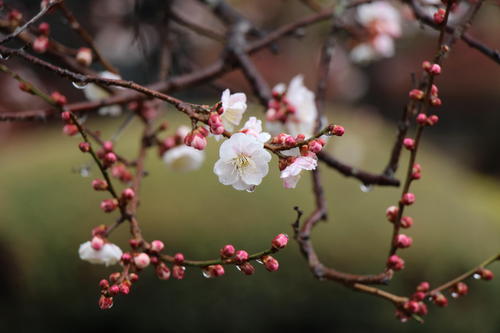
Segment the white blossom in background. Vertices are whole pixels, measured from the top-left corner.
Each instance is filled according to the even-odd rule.
[[[90,83],[83,88],[84,93],[87,99],[91,101],[97,101],[109,97],[110,93],[97,85],[92,83]],[[98,111],[99,114],[103,116],[110,116],[115,117],[121,115],[122,109],[119,105],[111,105],[109,106],[101,107]],[[105,72],[101,72],[99,76],[106,79],[122,79],[119,75],[112,73],[108,71],[103,71]]]
[[[370,36],[367,40],[359,44],[351,50],[351,59],[356,62],[366,62],[385,57],[389,57],[393,56],[395,52],[394,39],[401,36],[401,16],[398,10],[393,6],[386,2],[375,2],[362,5],[357,8],[357,19],[367,30]]]
[[[279,121],[267,121],[266,126],[269,131],[274,135],[284,132],[293,136],[297,136],[299,134],[303,134],[307,137],[313,136],[314,132],[315,121],[317,116],[317,111],[315,101],[315,94],[307,88],[304,84],[302,75],[296,75],[290,82],[287,89],[283,83],[280,83],[273,88],[274,92],[282,93],[286,90],[285,97],[288,101],[289,104],[295,108],[295,113],[289,116],[284,124]]]
[[[163,156],[163,160],[168,167],[175,171],[179,171],[184,172],[192,171],[200,168],[203,163],[205,156],[204,152],[182,144],[178,146],[172,148],[166,151]]]
[[[222,106],[223,112],[221,115],[221,119],[225,129],[232,132],[236,126],[239,126],[243,115],[246,110],[247,106],[246,101],[246,95],[243,93],[239,93],[231,94],[229,89],[225,89],[221,97]]]
[[[117,245],[110,243],[105,243],[100,250],[95,250],[92,246],[90,240],[80,245],[79,250],[79,255],[81,259],[89,262],[95,264],[103,264],[107,266],[113,265],[118,263],[123,253],[121,249]]]
[[[307,156],[300,156],[293,160],[295,161],[280,172],[280,178],[283,179],[283,184],[285,188],[295,188],[297,184],[300,179],[302,170],[312,170],[316,169],[317,165],[317,160],[315,157]]]
[[[250,192],[254,190],[256,186],[260,184],[262,180],[267,174],[269,170],[268,164],[271,159],[271,154],[264,149],[262,142],[258,141],[256,137],[242,133],[236,133],[221,144],[219,154],[220,159],[214,164],[214,173],[219,177],[219,181],[225,185],[229,185],[238,190],[245,190]]]
[[[245,134],[254,136],[259,141],[263,143],[267,142],[271,137],[270,133],[264,132],[262,130],[262,121],[258,119],[255,117],[250,117],[249,119],[244,125],[240,132],[245,133]]]

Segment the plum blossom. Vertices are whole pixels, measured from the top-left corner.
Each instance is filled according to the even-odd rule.
[[[394,43],[393,39],[401,36],[401,18],[397,9],[388,3],[384,2],[377,2],[362,5],[357,8],[357,15],[358,21],[367,29],[369,38],[355,47],[351,50],[351,57],[354,62],[366,62],[380,58],[393,56],[395,51]]]
[[[219,181],[225,185],[232,185],[235,189],[240,190],[253,191],[257,185],[261,184],[262,178],[266,176],[269,170],[268,164],[271,159],[270,153],[265,150],[262,142],[258,141],[256,137],[242,133],[236,133],[221,144],[219,153],[220,159],[214,164],[214,173],[219,177]]]
[[[307,156],[298,156],[294,161],[294,162],[289,165],[281,171],[280,178],[283,179],[283,184],[285,188],[295,188],[297,184],[300,179],[302,170],[312,170],[316,169],[317,165],[317,160],[315,157]]]
[[[225,89],[221,97],[222,107],[223,112],[221,116],[222,123],[225,129],[229,131],[233,131],[235,127],[239,125],[241,121],[243,114],[246,110],[247,106],[246,101],[246,95],[243,93],[239,93],[231,94],[229,89]]]
[[[95,250],[92,246],[92,242],[88,241],[80,245],[79,250],[79,255],[81,259],[89,262],[95,264],[103,264],[107,266],[113,265],[117,263],[120,259],[123,253],[121,249],[117,245],[110,243],[105,243],[100,250]]]
[[[91,83],[83,87],[83,91],[87,99],[91,101],[95,101],[100,100],[106,98],[110,96],[109,92],[95,84]],[[119,105],[111,105],[109,106],[101,107],[98,111],[99,114],[103,116],[107,116],[107,115],[115,117],[121,115],[122,109]],[[119,75],[112,73],[108,71],[104,71],[99,74],[100,77],[107,79],[122,79]]]
[[[267,142],[271,137],[270,133],[264,132],[262,130],[262,121],[258,119],[255,117],[250,117],[249,119],[244,125],[240,132],[245,133],[245,134],[254,136],[259,141],[263,143]]]
[[[282,94],[285,93],[284,97],[289,105],[295,110],[294,113],[289,115],[284,122],[279,120],[269,120],[269,117],[266,125],[271,134],[276,135],[282,132],[285,132],[293,136],[303,134],[307,137],[312,136],[314,132],[315,121],[317,116],[317,112],[314,93],[304,86],[302,75],[296,75],[290,82],[288,88],[282,83],[280,83],[273,88],[273,92]],[[271,108],[267,113],[274,112]]]
[[[163,156],[163,160],[168,167],[175,171],[179,171],[184,172],[195,170],[201,167],[203,163],[205,156],[204,152],[182,144],[166,151]]]

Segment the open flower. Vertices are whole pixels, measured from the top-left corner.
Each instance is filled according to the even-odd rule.
[[[275,120],[268,121],[266,125],[271,134],[276,135],[282,132],[285,132],[293,136],[303,134],[307,137],[312,136],[314,132],[315,121],[317,116],[317,112],[314,93],[304,86],[302,75],[296,75],[291,81],[287,90],[283,83],[276,85],[273,89],[273,91],[281,94],[286,90],[285,96],[284,96],[289,106],[293,108],[294,112],[287,117],[285,121]],[[272,110],[268,110],[268,114]]]
[[[92,246],[91,242],[88,241],[80,245],[79,251],[79,255],[81,259],[89,262],[95,264],[103,264],[107,266],[113,265],[117,263],[120,259],[123,253],[121,249],[117,245],[110,243],[105,243],[100,250],[95,250]]]
[[[245,133],[245,134],[254,136],[259,141],[263,143],[267,142],[271,137],[270,133],[264,132],[262,130],[262,121],[258,119],[255,117],[250,117],[249,119],[244,125],[240,132]]]
[[[243,93],[239,93],[231,94],[229,89],[225,89],[221,97],[222,106],[223,112],[221,116],[222,123],[225,129],[229,131],[233,131],[235,127],[239,125],[241,121],[243,114],[246,110],[247,106],[246,101],[246,95]]]
[[[91,101],[97,101],[109,97],[110,93],[97,85],[92,83],[86,85],[83,90],[86,97],[88,99]],[[115,117],[121,115],[122,109],[119,105],[111,105],[109,106],[101,107],[98,111],[99,114],[103,116],[107,116],[107,115]],[[103,71],[105,72],[101,72],[99,76],[106,79],[122,79],[119,75],[112,73],[108,71]]]
[[[269,170],[268,164],[271,159],[271,155],[263,147],[263,143],[257,140],[254,136],[241,133],[235,133],[227,140],[221,144],[219,153],[220,159],[214,164],[214,173],[219,177],[219,181],[225,185],[231,185],[238,190],[246,190],[250,192],[254,190],[256,185],[260,184],[262,180],[267,174]]]
[[[169,168],[175,171],[181,171],[185,172],[195,170],[201,167],[203,163],[205,155],[204,152],[182,144],[178,146],[172,148],[166,151],[163,156],[163,160]]]
[[[289,165],[281,171],[280,178],[283,179],[283,183],[285,188],[295,188],[301,176],[300,174],[302,170],[312,170],[316,169],[317,165],[317,159],[313,157],[307,156],[298,156],[294,161],[294,162]]]
[[[362,5],[357,8],[357,16],[358,20],[366,29],[369,37],[351,50],[351,58],[356,62],[366,62],[383,57],[389,57],[393,56],[395,51],[394,42],[394,38],[400,37],[401,33],[401,18],[397,9],[391,5],[385,2],[377,2]]]

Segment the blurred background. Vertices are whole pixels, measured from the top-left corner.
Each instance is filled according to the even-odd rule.
[[[452,301],[446,310],[432,306],[423,326],[413,321],[402,324],[393,318],[394,307],[386,301],[354,292],[335,283],[314,280],[294,243],[275,257],[280,261],[280,271],[269,274],[261,265],[254,276],[247,277],[231,267],[223,278],[204,279],[199,269],[188,269],[184,281],[158,281],[151,270],[145,271],[128,296],[117,298],[111,311],[100,311],[97,306],[99,280],[115,270],[82,262],[77,255],[78,246],[89,238],[93,226],[111,223],[114,217],[102,214],[98,207],[105,195],[91,191],[90,182],[99,173],[88,158],[75,149],[80,139],[62,135],[60,122],[55,119],[40,123],[0,123],[0,267],[0,331],[46,332],[131,330],[177,332],[264,332],[279,331],[336,332],[391,331],[414,332],[498,332],[500,328],[500,282],[469,281],[470,295]],[[494,62],[459,42],[451,53],[438,80],[442,104],[438,126],[426,131],[419,160],[423,168],[423,180],[414,184],[418,202],[408,209],[416,224],[408,232],[415,244],[403,253],[408,267],[396,276],[387,290],[408,296],[423,279],[435,286],[471,268],[500,249],[500,141],[500,69]],[[172,173],[152,150],[148,159],[138,216],[147,239],[164,239],[168,253],[182,252],[190,259],[216,258],[219,248],[228,243],[253,253],[268,247],[276,233],[291,233],[295,204],[308,213],[313,207],[309,177],[304,176],[296,190],[284,190],[274,167],[254,193],[242,193],[220,184],[212,171],[219,145],[210,141],[204,167],[191,173]],[[382,170],[387,162],[396,127],[411,84],[410,72],[419,72],[421,62],[433,56],[437,35],[421,28],[409,18],[404,20],[404,35],[396,41],[396,56],[362,66],[349,63],[347,41],[342,39],[335,53],[328,97],[328,118],[346,128],[346,134],[326,148],[341,160],[375,172]],[[359,182],[325,169],[322,173],[327,194],[330,220],[317,226],[313,236],[323,262],[336,268],[360,274],[378,272],[383,268],[392,228],[384,217],[386,207],[398,201],[400,189],[378,187],[362,192]],[[117,67],[124,78],[147,84],[158,81],[159,55],[164,35],[159,7],[161,1],[143,1],[137,4],[130,0],[84,1],[65,1],[94,37],[101,52]],[[314,89],[320,46],[329,30],[327,21],[306,29],[304,37],[279,40],[279,54],[265,50],[252,57],[271,86],[302,73],[309,88]],[[220,56],[221,44],[194,34],[174,23],[168,35],[173,54],[168,75],[182,74],[211,63]],[[298,1],[286,0],[228,1],[256,25],[269,30],[313,12]],[[236,71],[209,84],[184,91],[177,95],[191,102],[212,104],[217,101],[223,88],[252,93],[241,74]],[[12,59],[8,65],[48,91],[58,89],[73,102],[84,100],[83,92],[56,76]],[[470,32],[492,48],[500,46],[498,2],[486,1]],[[1,74],[1,112],[44,108],[40,101],[19,91],[16,82]],[[224,34],[224,26],[197,1],[175,1],[176,11],[190,19]],[[47,16],[54,37],[75,48],[82,46],[77,36],[58,15]],[[116,146],[120,155],[135,156],[141,125],[133,123],[122,135]],[[125,116],[113,119],[90,114],[85,123],[92,129],[100,129],[104,138],[111,137]],[[30,17],[38,11],[39,1],[4,1]],[[172,129],[188,121],[166,106],[160,119],[169,121]],[[128,229],[122,226],[111,239],[125,250]],[[262,109],[252,96],[249,114],[262,117]],[[500,276],[500,269],[493,264],[492,271]],[[401,165],[406,165],[408,155],[404,153]],[[409,12],[400,6],[403,17]]]

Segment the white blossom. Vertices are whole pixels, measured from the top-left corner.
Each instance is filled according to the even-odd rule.
[[[300,175],[302,170],[312,170],[316,169],[317,165],[317,159],[313,157],[307,156],[298,156],[292,164],[288,165],[285,169],[280,172],[280,178],[283,179],[283,184],[285,188],[295,188],[297,184],[300,179],[301,175]]]
[[[221,97],[222,106],[223,112],[221,115],[221,119],[225,129],[229,131],[233,131],[235,127],[239,125],[241,121],[243,114],[246,110],[247,106],[246,101],[246,95],[243,93],[239,93],[231,94],[229,89],[225,89]]]
[[[88,100],[93,101],[97,101],[109,97],[110,93],[104,89],[95,84],[91,83],[86,85],[83,90],[85,95]],[[111,105],[102,107],[98,111],[98,113],[103,116],[107,116],[107,115],[115,117],[121,115],[122,109],[119,105]],[[103,71],[105,72],[101,72],[99,76],[106,79],[122,79],[119,75],[112,73],[108,71]]]
[[[302,75],[296,75],[291,81],[286,92],[285,96],[291,106],[295,108],[295,113],[287,118],[287,121],[283,124],[279,121],[268,121],[266,124],[267,129],[274,135],[284,132],[293,136],[300,134],[304,134],[307,138],[314,134],[315,121],[317,116],[317,112],[314,93],[304,86]],[[280,83],[272,89],[276,91],[284,91],[284,84]]]
[[[265,150],[262,142],[258,141],[254,136],[241,133],[236,133],[221,144],[219,153],[220,159],[214,164],[214,173],[219,177],[219,181],[225,185],[232,185],[235,189],[240,190],[253,191],[257,185],[261,184],[262,178],[266,176],[269,170],[268,164],[271,159],[270,153]]]
[[[79,255],[81,259],[89,262],[95,264],[103,264],[107,266],[113,265],[118,263],[123,253],[121,249],[117,245],[110,243],[105,243],[100,250],[96,250],[92,248],[90,240],[80,245],[79,250]]]
[[[401,37],[401,17],[399,11],[394,7],[388,3],[384,2],[375,2],[362,5],[357,8],[357,17],[359,22],[367,29],[370,36],[367,40],[359,44],[351,50],[351,59],[356,62],[367,62],[381,58],[393,56],[395,51],[394,42],[394,38]]]
[[[263,143],[267,142],[271,137],[270,133],[264,132],[262,130],[262,121],[258,119],[255,117],[250,117],[249,119],[244,125],[240,132],[245,133],[245,134],[254,136],[259,141]]]
[[[203,163],[205,155],[204,152],[182,144],[178,146],[172,148],[166,151],[163,156],[163,160],[166,164],[170,168],[175,171],[180,171],[185,172],[195,170],[201,167]]]

